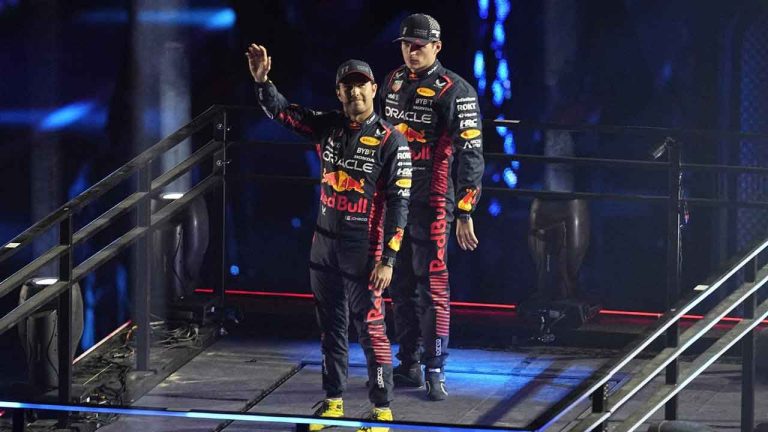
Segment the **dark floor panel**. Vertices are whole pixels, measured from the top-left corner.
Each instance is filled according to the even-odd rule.
[[[448,384],[450,396],[445,402],[431,402],[424,399],[424,389],[397,389],[392,407],[397,419],[405,421],[447,423],[467,425],[490,425],[514,427],[523,427],[547,409],[601,364],[606,359],[588,355],[549,349],[550,354],[499,352],[476,350],[454,350],[448,368]],[[312,413],[312,405],[323,398],[319,365],[311,363],[257,405],[250,412],[306,415]],[[362,355],[358,346],[353,345],[348,389],[344,396],[346,417],[363,419],[370,410],[365,383],[367,378]],[[227,431],[236,430],[246,425],[236,422]]]

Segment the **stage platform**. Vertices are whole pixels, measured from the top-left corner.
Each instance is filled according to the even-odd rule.
[[[399,421],[523,429],[602,365],[616,358],[626,344],[637,338],[642,329],[656,320],[652,317],[624,317],[611,314],[600,315],[579,329],[563,330],[552,344],[541,344],[530,338],[531,333],[513,310],[455,307],[452,316],[451,351],[447,368],[449,400],[429,403],[420,389],[396,389],[393,411]],[[220,335],[218,324],[212,323],[199,329],[200,339],[191,344],[165,345],[153,342],[151,365],[154,373],[130,372],[121,401],[124,405],[177,410],[206,410],[271,414],[310,415],[314,404],[322,399],[319,337],[310,299],[255,296],[228,296],[225,307],[238,309],[239,324],[227,323],[228,334]],[[723,358],[680,394],[679,419],[699,422],[721,430],[739,430],[741,378],[738,350],[732,350],[731,357]],[[123,415],[98,430],[109,432],[293,431],[294,424]],[[120,380],[96,367],[106,359],[129,367],[136,362],[124,336],[117,335],[75,365],[75,392],[83,397]],[[363,352],[358,344],[351,344],[349,385],[345,395],[345,413],[349,419],[361,419],[369,413]],[[756,422],[768,422],[768,383],[757,383]],[[588,401],[550,425],[545,431],[567,431],[573,420],[589,411]],[[609,383],[610,391],[620,388],[644,361],[640,358]],[[652,389],[645,390],[614,418],[612,425],[629,415],[632,408],[643,402]],[[728,330],[728,323],[714,327],[713,334]],[[697,352],[709,343],[705,340],[690,351]],[[651,421],[660,421],[663,413],[657,413]],[[163,338],[168,332],[158,331],[156,336]],[[115,360],[111,353],[126,354]]]
[[[609,350],[565,348],[539,346],[509,351],[494,351],[474,349],[453,349],[448,367],[449,399],[441,402],[426,402],[420,389],[397,389],[392,407],[397,419],[405,421],[449,423],[459,425],[489,425],[522,429],[613,355]],[[319,343],[302,340],[252,339],[232,337],[221,339],[135,402],[135,406],[183,409],[203,409],[286,414],[310,414],[314,403],[323,398],[320,382]],[[718,364],[696,381],[680,396],[680,418],[708,424],[720,430],[738,429],[740,388],[740,366],[725,361]],[[292,431],[292,425],[133,416],[122,416],[116,422],[98,429],[107,432],[139,431],[144,432],[177,431]],[[363,418],[371,408],[366,398],[364,358],[358,345],[352,344],[348,390],[345,394],[345,412],[348,418]],[[760,385],[756,396],[758,421],[768,421],[768,386]],[[554,431],[566,430],[573,419],[586,412],[589,407],[585,404],[547,429]],[[627,374],[609,384],[612,391],[628,378]]]

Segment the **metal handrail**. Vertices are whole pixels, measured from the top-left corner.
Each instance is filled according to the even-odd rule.
[[[553,415],[536,421],[528,426],[533,430],[542,430],[559,419],[582,402],[591,397],[612,379],[617,374],[656,340],[664,335],[669,328],[679,322],[681,318],[716,291],[735,274],[743,269],[768,247],[768,238],[753,248],[710,283],[705,283],[706,289],[695,293],[691,299],[683,301],[678,305],[666,313],[634,343],[624,349],[618,359],[601,367],[591,377],[573,390],[556,404],[552,408]],[[676,358],[688,347],[702,336],[704,332],[713,326],[730,311],[741,303],[746,296],[739,299],[732,299],[731,303],[727,303],[728,297],[719,304],[726,310],[722,312],[717,320],[712,319],[711,325],[706,320],[698,321],[700,326],[706,326],[697,337],[688,341],[676,350]],[[752,284],[749,295],[753,295],[755,291],[768,281],[768,269],[764,269],[758,276],[760,280],[759,284]],[[589,417],[591,421],[598,417],[600,421],[593,422],[592,428],[597,427],[607,416],[600,415]],[[583,430],[592,430],[590,427]]]
[[[58,327],[59,368],[58,373],[58,398],[60,403],[70,403],[72,386],[71,315],[72,285],[134,243],[138,243],[143,250],[137,253],[137,265],[144,270],[148,279],[151,265],[149,261],[150,244],[146,239],[149,233],[203,194],[220,184],[220,205],[224,205],[224,181],[226,149],[226,113],[221,106],[213,106],[190,122],[152,146],[79,195],[31,226],[0,248],[0,262],[6,260],[22,248],[32,243],[37,237],[58,224],[59,228],[59,243],[41,254],[0,283],[0,297],[6,295],[31,277],[44,266],[55,259],[59,261],[58,281],[35,294],[0,318],[0,335],[58,298],[59,323],[67,323]],[[73,215],[135,173],[139,174],[139,190],[93,219],[77,232],[72,232]],[[153,160],[213,122],[220,119],[214,128],[215,137],[187,158],[156,178],[151,179],[150,168]],[[120,216],[133,209],[137,210],[137,225],[74,267],[72,257],[75,246],[111,225]],[[153,214],[147,201],[172,181],[187,173],[209,156],[215,160],[211,172],[182,196]],[[138,306],[135,312],[139,329],[137,333],[137,369],[148,369],[149,349],[149,304],[145,303]],[[137,281],[137,295],[148,294],[149,279]],[[69,420],[67,413],[59,415],[59,425],[64,428]]]
[[[161,154],[188,138],[211,122],[223,109],[219,106],[214,105],[198,116],[189,123],[143,152],[88,189],[66,203],[0,247],[0,263],[4,261],[26,245],[30,244],[32,240],[64,219],[70,211],[76,211],[88,204],[112,189]],[[9,244],[16,244],[10,248]]]

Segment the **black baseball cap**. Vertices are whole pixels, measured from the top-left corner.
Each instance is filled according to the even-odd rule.
[[[432,17],[425,14],[412,14],[404,19],[401,23],[400,28],[399,37],[392,42],[406,41],[424,44],[440,40],[440,24]]]
[[[341,64],[337,70],[336,77],[336,83],[337,85],[346,77],[353,74],[358,74],[362,75],[370,81],[375,82],[374,76],[371,67],[364,61],[354,59],[350,59]]]

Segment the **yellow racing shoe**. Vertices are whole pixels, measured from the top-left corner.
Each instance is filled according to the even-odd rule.
[[[343,400],[340,398],[329,398],[321,401],[316,404],[315,407],[320,405],[313,414],[316,416],[330,418],[339,418],[344,416],[343,407]],[[313,432],[320,431],[331,426],[319,424],[309,424],[309,431]]]
[[[389,407],[385,408],[380,408],[374,407],[372,412],[368,419],[375,421],[393,421],[393,415],[391,410]],[[390,428],[377,426],[378,427],[369,427],[365,426],[358,429],[357,432],[388,432]]]

